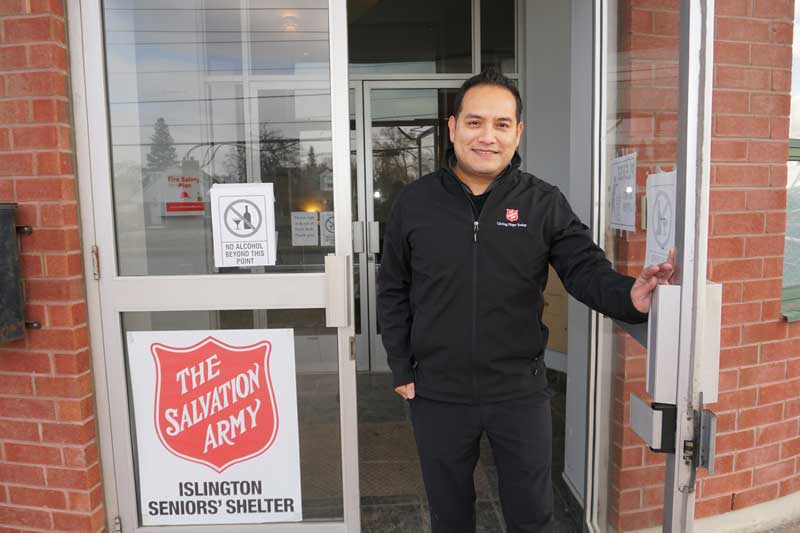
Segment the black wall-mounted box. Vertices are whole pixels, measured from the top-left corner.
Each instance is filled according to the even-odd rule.
[[[16,340],[24,337],[24,326],[23,303],[15,216],[16,212],[16,204],[10,203],[0,203],[0,343]]]

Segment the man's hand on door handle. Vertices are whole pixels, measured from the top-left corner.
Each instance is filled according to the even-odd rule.
[[[636,279],[630,291],[632,303],[637,310],[642,313],[648,313],[650,309],[652,294],[657,285],[670,285],[669,281],[674,271],[675,248],[672,248],[666,261],[658,265],[646,266]]]

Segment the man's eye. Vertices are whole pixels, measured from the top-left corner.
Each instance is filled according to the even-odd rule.
[[[510,126],[506,123],[502,123],[498,125],[501,128],[506,129]]]
[[[476,126],[480,124],[476,121],[471,121],[467,123],[469,124],[467,125],[472,126]]]

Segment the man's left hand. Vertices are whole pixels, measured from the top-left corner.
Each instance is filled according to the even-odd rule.
[[[648,313],[650,309],[652,293],[655,289],[657,285],[670,285],[669,280],[673,273],[675,252],[674,248],[672,248],[666,261],[658,265],[653,265],[645,267],[636,279],[630,291],[632,303],[637,310],[642,313]]]

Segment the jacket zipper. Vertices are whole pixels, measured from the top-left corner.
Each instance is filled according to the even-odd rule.
[[[476,208],[472,200],[466,190],[464,191],[468,201],[473,220],[473,242],[472,265],[472,325],[471,348],[471,357],[472,391],[473,402],[477,403],[479,399],[476,367],[477,351],[477,296],[478,274],[478,236],[480,219],[486,207],[491,191],[484,202],[483,208],[478,212],[476,217]]]
[[[478,389],[476,369],[477,349],[477,289],[478,267],[477,263],[478,253],[478,241],[479,221],[480,215],[483,210],[478,215],[478,219],[475,219],[473,210],[473,231],[472,278],[472,322],[471,359],[472,391],[473,401],[477,403],[478,397]],[[468,201],[472,204],[472,200],[468,197]],[[484,202],[484,208],[486,207]]]
[[[448,169],[448,172],[454,177],[461,187],[466,197],[473,220],[473,242],[472,265],[472,323],[471,356],[472,392],[473,401],[477,403],[479,398],[478,389],[476,367],[475,363],[477,355],[477,284],[478,273],[477,269],[478,249],[478,236],[480,220],[483,213],[486,209],[489,198],[496,186],[491,188],[480,212],[475,217],[477,208],[470,197],[470,193],[452,170]],[[505,172],[500,175],[504,176]]]

